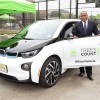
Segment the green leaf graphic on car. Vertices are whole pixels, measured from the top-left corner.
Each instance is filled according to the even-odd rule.
[[[70,51],[71,56],[76,56],[77,54],[77,50],[73,49]]]
[[[17,34],[16,35],[15,37],[8,39],[4,41],[1,41],[0,43],[0,47],[7,47],[15,43],[23,38],[26,33],[28,28],[29,28],[30,25],[29,25],[24,28]]]
[[[96,54],[99,55],[100,55],[100,48],[96,48]]]

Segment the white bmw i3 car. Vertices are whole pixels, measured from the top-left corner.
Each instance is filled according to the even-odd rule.
[[[60,74],[64,73],[68,68],[79,68],[80,66],[91,65],[100,65],[100,36],[87,37],[83,38],[73,39],[72,36],[72,31],[73,25],[79,21],[78,19],[64,19],[66,20],[60,19],[62,20],[50,20],[38,21],[26,27],[20,32],[15,36],[7,40],[0,42],[0,77],[4,77],[11,80],[21,82],[29,81],[37,83],[39,83],[44,87],[50,87],[54,86],[57,82],[59,78]]]

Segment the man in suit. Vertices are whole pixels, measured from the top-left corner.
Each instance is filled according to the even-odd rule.
[[[99,31],[98,31],[96,23],[94,21],[88,20],[88,15],[86,11],[82,11],[80,14],[80,17],[81,21],[75,24],[74,29],[73,27],[72,33],[74,37],[75,38],[79,38],[83,37],[92,36],[92,33],[96,34],[94,35],[99,35]],[[80,67],[80,71],[79,75],[81,78],[84,74],[86,69],[87,77],[90,79],[88,80],[93,80],[92,75],[92,66],[86,66],[84,71],[84,67]]]

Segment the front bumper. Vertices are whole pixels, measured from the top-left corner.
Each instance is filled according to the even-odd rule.
[[[30,75],[31,77],[30,72],[31,71],[26,71],[21,69],[21,65],[24,63],[27,63],[28,61],[20,57],[16,58],[10,58],[4,57],[0,57],[0,64],[3,64],[7,66],[7,72],[0,71],[0,76],[1,76],[8,79],[15,81],[21,81],[19,82],[23,81],[30,80]]]

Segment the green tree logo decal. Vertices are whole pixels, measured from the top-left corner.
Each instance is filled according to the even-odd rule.
[[[99,55],[100,55],[100,48],[96,48],[96,54]]]
[[[70,53],[72,56],[76,56],[77,55],[77,51],[74,49],[70,51]]]

